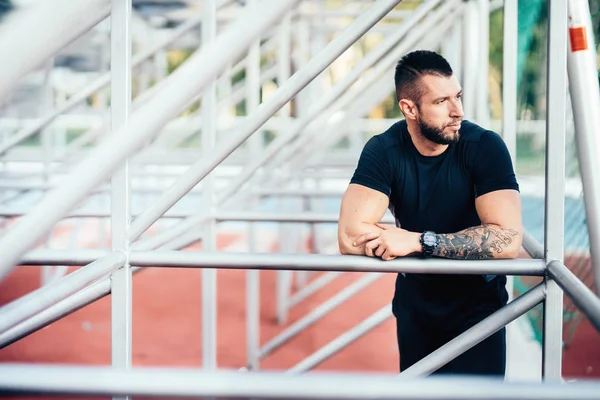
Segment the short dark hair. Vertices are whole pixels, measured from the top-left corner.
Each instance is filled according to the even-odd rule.
[[[427,75],[436,75],[446,77],[452,76],[453,72],[451,66],[445,58],[432,51],[418,50],[407,54],[397,63],[394,76],[397,102],[403,98],[407,98],[418,104],[423,93],[419,82],[422,76]]]

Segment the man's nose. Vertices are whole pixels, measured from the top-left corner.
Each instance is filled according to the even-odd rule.
[[[453,105],[450,111],[450,116],[454,118],[460,118],[464,117],[464,113],[462,105],[462,104],[459,99],[458,101],[453,102]]]

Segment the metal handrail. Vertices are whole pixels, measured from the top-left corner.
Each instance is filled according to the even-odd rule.
[[[53,283],[42,287],[6,305],[0,307],[0,334],[6,331],[16,325],[75,293],[101,278],[102,278],[124,265],[126,258],[125,252],[117,251],[103,258],[97,260],[87,266],[67,275]]]
[[[8,363],[0,365],[0,389],[5,393],[63,395],[104,395],[207,397],[215,398],[294,399],[352,400],[361,399],[426,399],[445,400],[456,399],[475,400],[483,399],[546,400],[574,398],[585,400],[597,400],[600,387],[599,382],[581,382],[566,384],[559,382],[549,382],[544,384],[520,382],[509,383],[493,378],[453,377],[432,377],[425,379],[400,379],[395,375],[385,374],[330,373],[284,374],[273,372],[259,372],[210,371],[197,369],[179,369],[140,367],[129,369],[118,369],[94,366],[43,366],[27,364]]]
[[[110,71],[100,76],[73,95],[56,109],[39,119],[33,124],[22,129],[0,145],[0,155],[35,134],[55,120],[59,116],[75,108],[93,94],[103,89],[109,85],[111,81],[111,75]],[[131,63],[132,68],[135,68],[182,36],[198,26],[202,20],[202,16],[198,16],[187,21],[175,29],[169,36],[164,38],[149,48],[143,50],[132,58]],[[94,24],[109,14],[109,7],[106,7],[106,13],[103,17],[102,14],[98,15]],[[89,9],[90,4],[86,4],[86,14],[93,13]],[[221,1],[219,7],[226,5],[231,1]],[[109,1],[102,1],[108,5]]]
[[[133,154],[158,133],[161,127],[177,114],[181,108],[214,79],[231,59],[242,54],[266,27],[277,21],[297,0],[268,0],[247,8],[245,13],[210,45],[202,48],[166,79],[165,87],[160,91],[161,95],[154,98],[142,107],[131,114],[128,126],[121,128],[104,141],[83,161],[76,166],[64,184],[48,195],[36,206],[32,212],[18,221],[0,240],[0,253],[4,254],[0,262],[0,280],[5,276],[24,253],[37,241],[44,231],[55,223],[81,200],[94,186],[113,173],[127,157]],[[262,24],[256,24],[256,20],[260,20]]]

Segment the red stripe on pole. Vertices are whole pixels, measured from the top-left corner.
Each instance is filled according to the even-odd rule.
[[[588,48],[587,42],[586,31],[584,25],[579,27],[569,28],[569,32],[571,47],[571,51],[573,52],[587,50]]]

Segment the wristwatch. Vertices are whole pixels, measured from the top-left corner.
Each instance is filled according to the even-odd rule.
[[[439,239],[436,233],[431,231],[426,231],[421,234],[420,238],[420,242],[422,246],[422,253],[423,257],[431,257],[434,251],[439,243]]]

